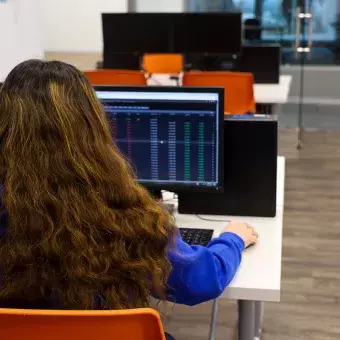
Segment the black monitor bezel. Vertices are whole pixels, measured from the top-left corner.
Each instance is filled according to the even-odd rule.
[[[150,190],[165,190],[175,192],[214,192],[216,193],[224,191],[224,99],[224,87],[190,87],[158,86],[118,86],[98,85],[93,87],[95,91],[116,91],[145,92],[145,91],[152,92],[178,92],[201,93],[211,93],[218,94],[219,100],[218,116],[219,128],[218,134],[219,140],[218,150],[219,154],[218,160],[219,164],[218,179],[218,183],[215,187],[197,186],[191,184],[177,183],[166,184],[154,183],[140,183],[141,185]]]

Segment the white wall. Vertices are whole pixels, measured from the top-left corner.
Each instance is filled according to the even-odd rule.
[[[72,52],[102,52],[102,36],[101,13],[106,12],[127,12],[127,0],[40,0],[40,6],[43,31],[43,43],[45,51]]]
[[[138,12],[182,12],[184,9],[184,1],[186,0],[136,0],[137,13]]]
[[[4,80],[10,70],[19,63],[27,59],[34,58],[43,58],[43,51],[41,35],[41,30],[39,16],[39,5],[38,0],[9,0],[3,3],[0,2],[0,81]]]
[[[11,56],[7,61],[12,66],[24,59],[42,56],[42,49],[48,52],[102,52],[102,39],[101,12],[127,12],[129,0],[8,0],[8,4],[0,4],[0,41],[1,45],[0,62],[4,70],[4,53]],[[137,12],[179,12],[183,11],[185,0],[137,0]],[[15,50],[18,46],[25,47],[20,49],[25,52],[25,56]],[[13,26],[15,21],[17,25]]]

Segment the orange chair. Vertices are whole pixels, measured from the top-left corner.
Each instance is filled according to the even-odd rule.
[[[153,74],[169,74],[171,80],[175,80],[179,86],[179,75],[183,72],[184,64],[184,60],[183,55],[179,54],[145,54],[143,57],[143,69],[146,74],[149,80]]]
[[[225,88],[225,114],[244,114],[257,111],[254,97],[253,85],[254,83],[253,74],[249,73],[231,72],[219,72],[185,72],[183,78],[183,86],[221,86]]]
[[[165,336],[159,314],[155,310],[149,309],[137,309],[117,311],[62,311],[40,310],[28,310],[0,309],[0,339],[17,340],[102,340],[165,340]]]
[[[146,86],[147,84],[145,77],[143,73],[139,71],[125,70],[108,70],[104,69],[102,70],[93,70],[84,72],[87,77],[92,85],[141,85]]]

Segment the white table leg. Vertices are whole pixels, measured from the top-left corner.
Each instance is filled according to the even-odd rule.
[[[215,299],[213,302],[212,311],[211,320],[209,336],[209,340],[214,340],[215,338],[216,328],[216,324],[218,312],[218,299]]]
[[[256,302],[254,301],[239,300],[238,307],[238,313],[239,317],[238,326],[238,340],[254,340],[255,336],[255,320],[256,310],[255,306]]]

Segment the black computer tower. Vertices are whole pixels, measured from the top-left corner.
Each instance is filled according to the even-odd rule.
[[[195,193],[183,192],[179,193],[179,213],[188,214],[223,215],[274,217],[276,212],[277,154],[277,130],[278,126],[276,117],[271,116],[263,117],[233,118],[225,118],[224,127],[224,193]]]

